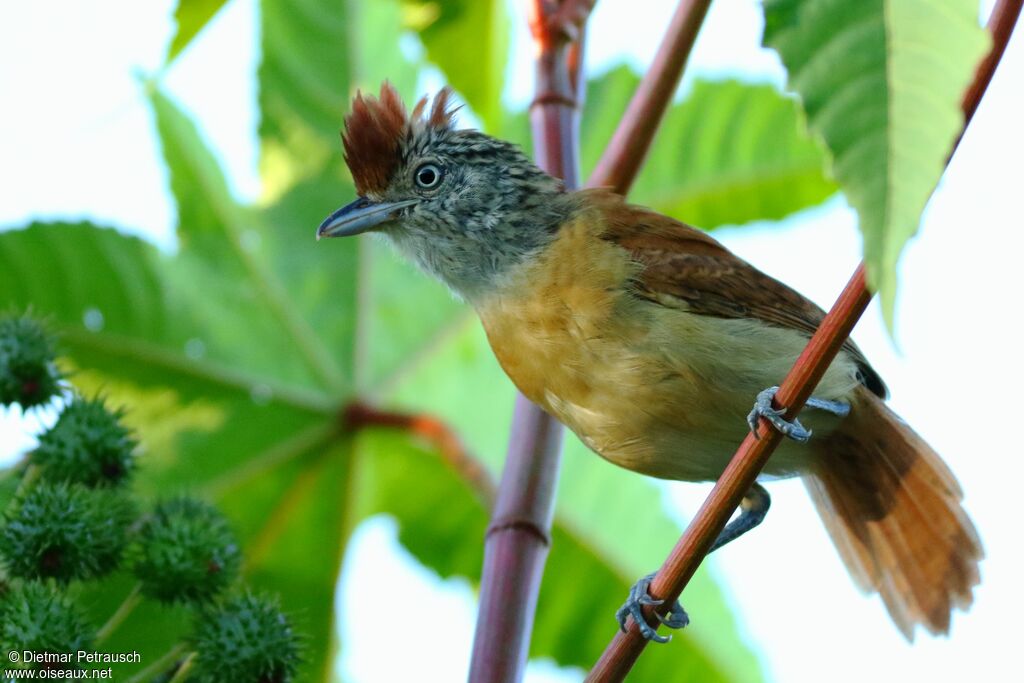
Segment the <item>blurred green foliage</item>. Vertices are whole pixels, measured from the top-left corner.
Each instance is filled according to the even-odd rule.
[[[440,67],[485,129],[529,145],[525,113],[507,110],[501,98],[509,44],[505,2],[456,0],[260,0],[262,60],[259,69],[261,202],[251,206],[238,203],[196,125],[156,83],[148,90],[178,212],[178,251],[164,254],[145,242],[93,224],[37,224],[0,234],[0,307],[27,307],[48,315],[59,330],[81,386],[97,386],[131,410],[126,419],[142,437],[148,460],[137,481],[145,493],[189,490],[214,501],[230,517],[246,555],[245,576],[256,588],[281,596],[282,607],[306,638],[299,681],[332,680],[337,647],[335,589],[348,538],[360,521],[382,512],[399,520],[401,542],[438,574],[478,580],[487,514],[480,490],[428,444],[397,430],[346,431],[339,412],[353,400],[441,415],[494,474],[504,454],[513,390],[493,359],[478,324],[445,290],[394,259],[388,249],[368,239],[315,244],[313,230],[326,213],[355,196],[339,150],[338,129],[349,98],[359,88],[374,90],[387,77],[411,103],[423,68]],[[827,151],[805,131],[802,107],[770,86],[699,79],[686,99],[671,107],[635,189],[635,200],[705,228],[784,217],[834,194]],[[531,652],[565,665],[590,666],[612,635],[614,612],[634,579],[658,566],[681,529],[658,509],[659,487],[641,477],[614,469],[571,438],[567,442],[551,556],[547,565]],[[679,633],[670,647],[650,648],[631,677],[635,681],[758,681],[764,676],[710,572],[702,568],[683,599],[698,626]],[[638,80],[623,66],[591,80],[583,125],[583,168],[592,169]],[[157,655],[182,635],[187,625],[168,608],[155,621],[151,607],[142,607],[109,645]],[[180,0],[169,65],[221,3]],[[114,577],[94,596],[93,615],[106,615],[131,585],[125,577]],[[398,40],[411,31],[421,39],[423,58],[410,59]],[[898,137],[897,122],[888,121],[887,135]]]

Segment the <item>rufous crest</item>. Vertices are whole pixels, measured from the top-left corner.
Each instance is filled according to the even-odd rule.
[[[391,83],[385,81],[381,86],[379,98],[358,91],[353,101],[351,111],[345,118],[342,136],[346,162],[352,174],[357,192],[362,195],[382,192],[387,186],[395,169],[400,162],[400,149],[403,139],[418,126],[443,129],[452,127],[455,110],[449,107],[452,89],[445,87],[434,97],[429,116],[425,116],[428,99],[426,95],[417,102],[410,117],[397,91]]]

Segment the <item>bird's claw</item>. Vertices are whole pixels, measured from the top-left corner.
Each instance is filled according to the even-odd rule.
[[[812,431],[804,428],[797,418],[788,422],[784,417],[786,409],[775,409],[772,402],[780,387],[774,386],[761,391],[756,397],[754,406],[747,418],[748,425],[755,438],[761,438],[758,431],[759,417],[763,417],[777,430],[785,436],[802,443],[808,441],[812,435]],[[812,397],[806,401],[804,406],[828,412],[840,417],[844,417],[850,413],[850,406],[845,403]]]
[[[758,429],[759,417],[763,417],[777,430],[785,436],[802,443],[808,441],[813,433],[809,430],[805,429],[798,419],[789,422],[783,417],[787,409],[775,409],[772,404],[773,398],[779,389],[778,385],[761,391],[757,396],[753,408],[747,416],[747,421],[751,431],[756,438],[760,438]]]
[[[656,599],[650,596],[648,592],[655,574],[652,573],[642,578],[632,586],[629,596],[624,604],[616,613],[616,618],[622,631],[627,632],[627,618],[632,617],[644,639],[660,643],[668,643],[672,636],[661,636],[647,623],[642,611],[643,605],[651,605],[655,606],[663,604],[664,600]],[[683,628],[689,624],[689,617],[681,605],[676,601],[667,615],[655,614],[661,623],[670,628],[677,629]]]

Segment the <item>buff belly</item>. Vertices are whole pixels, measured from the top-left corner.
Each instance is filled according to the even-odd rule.
[[[476,305],[498,361],[520,390],[575,432],[588,447],[617,465],[656,477],[690,481],[716,480],[748,430],[745,420],[758,392],[781,381],[808,339],[801,334],[752,320],[713,318],[631,296],[625,286],[631,274],[624,258],[588,258],[574,269],[570,254],[562,254],[559,261],[570,274],[538,262],[522,272],[502,293]],[[844,352],[832,366],[814,394],[823,398],[844,401],[858,383],[855,365]],[[770,477],[791,476],[805,470],[814,452],[804,444],[786,443],[776,451],[764,471]],[[837,418],[808,410],[800,420],[819,435],[826,436],[837,425]]]

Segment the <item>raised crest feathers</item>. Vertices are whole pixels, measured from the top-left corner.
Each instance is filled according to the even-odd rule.
[[[346,161],[355,182],[356,190],[360,195],[384,191],[399,162],[400,144],[409,131],[417,125],[435,128],[451,128],[455,110],[449,106],[451,91],[447,86],[435,95],[428,117],[424,118],[428,100],[425,96],[416,104],[410,117],[396,89],[386,80],[382,85],[378,97],[357,92],[350,112],[345,118],[342,137]]]

